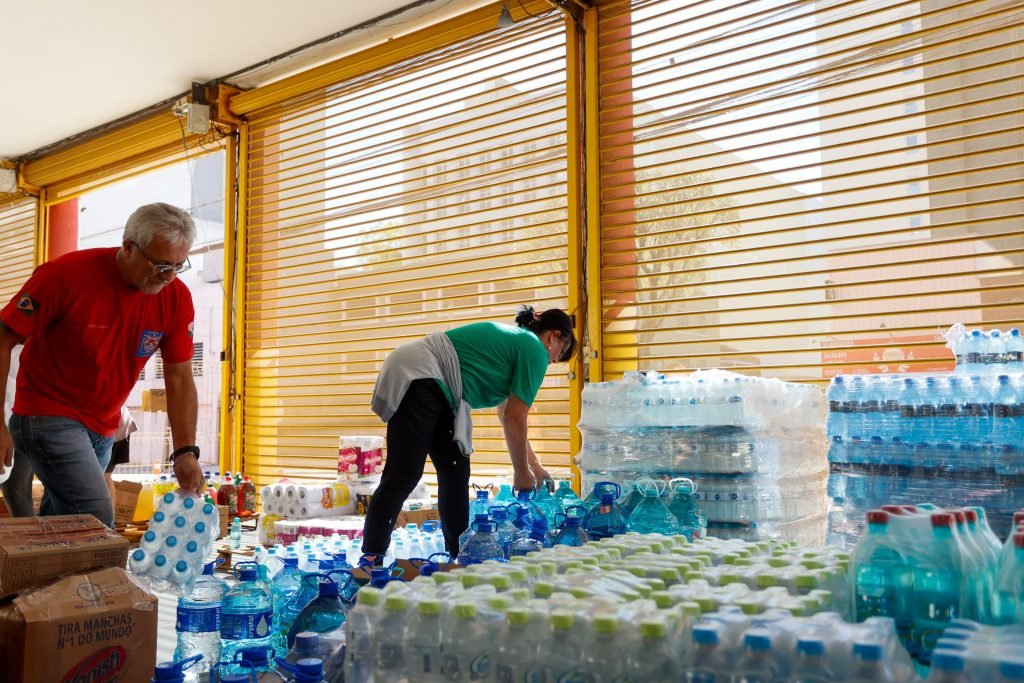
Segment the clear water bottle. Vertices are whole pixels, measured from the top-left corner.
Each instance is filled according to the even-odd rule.
[[[575,620],[573,613],[561,611],[553,611],[550,616],[551,628],[545,647],[540,648],[538,666],[543,672],[545,681],[577,681],[581,679],[582,655],[582,644],[574,632]]]
[[[489,516],[489,512],[492,504],[489,498],[490,492],[485,489],[478,489],[476,492],[476,498],[470,503],[470,518],[475,518],[480,515]]]
[[[987,348],[983,360],[988,372],[995,374],[1001,373],[1006,371],[1006,345],[999,329],[994,329],[989,332],[987,343]]]
[[[621,627],[617,616],[606,614],[596,614],[592,620],[593,636],[583,652],[581,670],[584,681],[598,683],[626,680],[628,660],[622,650],[623,637],[620,631]]]
[[[600,494],[600,502],[589,510],[583,522],[583,528],[591,538],[596,540],[622,534],[627,531],[627,522],[619,507],[615,502],[615,494],[605,491]]]
[[[685,535],[690,542],[704,538],[707,534],[707,517],[696,502],[695,497],[697,487],[695,482],[687,478],[678,478],[672,480],[669,485],[672,493],[669,504],[669,509],[678,521],[681,534]]]
[[[221,619],[221,660],[233,661],[238,652],[247,648],[272,648],[273,601],[269,588],[259,579],[258,566],[254,563],[241,563],[235,567],[237,582],[225,595],[222,602]]]
[[[927,661],[936,641],[952,620],[960,617],[962,588],[961,560],[959,547],[953,533],[954,517],[948,513],[935,513],[930,516],[932,533],[927,545],[914,562],[912,572],[914,591],[912,597],[912,611],[915,646],[922,661]]]
[[[465,565],[478,564],[487,560],[504,559],[505,555],[498,541],[493,524],[489,522],[474,522],[475,531],[460,548],[457,559],[460,564]]]
[[[479,680],[487,680],[491,675],[491,660],[495,645],[489,631],[479,619],[476,605],[470,602],[458,602],[452,607],[450,627],[444,631],[442,649],[443,655],[442,674],[445,679],[466,681]]]
[[[212,664],[220,661],[221,645],[221,617],[222,601],[228,590],[227,584],[213,574],[214,563],[210,562],[205,566],[203,574],[195,583],[192,593],[188,596],[179,598],[176,617],[177,644],[174,654],[174,662],[183,662],[201,654],[202,659],[188,670],[194,675],[185,677],[193,680],[198,673],[209,670]]]
[[[827,390],[827,397],[829,408],[827,419],[827,432],[830,442],[834,444],[841,443],[846,433],[846,418],[845,405],[847,389],[845,378],[841,375],[833,378]]]
[[[964,373],[969,374],[982,373],[986,371],[983,361],[983,354],[985,353],[986,341],[980,330],[974,329],[971,333],[963,342],[964,355]]]
[[[732,669],[725,664],[723,649],[720,645],[720,634],[717,626],[710,624],[699,624],[693,627],[692,634],[693,647],[687,661],[687,670],[685,677],[686,683],[729,683],[731,676],[728,672]]]
[[[530,553],[538,551],[550,546],[546,533],[541,527],[533,527],[528,533],[520,534],[510,546],[508,557],[524,556]]]
[[[628,681],[645,681],[649,683],[676,683],[679,679],[679,664],[673,642],[670,638],[667,623],[662,619],[646,619],[640,623],[640,640],[631,648],[627,657]]]
[[[973,683],[974,679],[966,671],[966,661],[962,653],[945,650],[937,650],[931,660],[931,670],[927,679],[928,683]]]
[[[345,625],[346,642],[345,651],[345,682],[350,683],[368,683],[373,680],[376,626],[379,619],[380,608],[383,601],[383,591],[372,587],[365,587],[359,591],[356,604],[351,611]]]
[[[398,681],[406,679],[410,674],[406,659],[406,622],[408,618],[408,600],[404,595],[392,594],[386,596],[375,633],[374,679],[384,681]]]
[[[882,644],[875,642],[855,642],[853,646],[853,664],[845,679],[847,683],[897,683],[894,675],[885,661],[885,652]]]
[[[459,548],[461,549],[472,535],[478,530],[478,525],[491,522],[490,513],[484,513],[478,513],[472,516],[469,526],[459,537]]]
[[[1020,432],[1019,428],[1023,418],[1020,414],[1020,401],[1008,375],[998,375],[993,395],[992,412],[992,441],[997,445],[1016,445],[1024,442],[1024,433]]]
[[[912,621],[909,600],[913,592],[911,565],[900,551],[901,543],[889,533],[889,513],[880,509],[867,512],[867,531],[857,546],[851,559],[854,595],[854,613],[857,623],[874,616],[893,617],[898,635],[905,644],[910,645]]]
[[[789,679],[792,683],[827,683],[838,680],[828,665],[824,640],[817,637],[801,637],[797,639],[796,656],[792,674]]]
[[[662,500],[665,487],[663,482],[650,480],[640,488],[642,499],[635,509],[630,513],[627,523],[627,530],[642,534],[659,533],[665,535],[675,535],[680,533],[679,521]]]
[[[1011,328],[1005,341],[1005,369],[1007,373],[1024,373],[1024,338],[1018,328]]]
[[[780,677],[779,667],[772,649],[771,634],[766,628],[755,628],[747,631],[743,637],[744,653],[737,664],[733,679],[734,683],[775,683]]]
[[[437,683],[443,680],[441,675],[442,653],[443,616],[442,603],[439,599],[420,599],[413,616],[408,622],[405,632],[405,661],[410,681],[421,681],[425,683]],[[389,611],[385,603],[385,621]],[[381,628],[386,628],[386,624],[382,622]]]
[[[530,612],[524,608],[511,608],[506,613],[506,628],[498,643],[497,654],[495,658],[495,677],[498,682],[513,681],[526,681],[539,680],[539,673],[535,668],[538,651],[537,636],[530,629]]]
[[[563,510],[573,505],[579,505],[581,501],[573,489],[570,480],[560,480],[554,495],[562,506]]]
[[[519,532],[508,518],[508,510],[501,506],[494,506],[491,511],[492,518],[495,529],[496,539],[505,556],[508,557],[508,552]]]

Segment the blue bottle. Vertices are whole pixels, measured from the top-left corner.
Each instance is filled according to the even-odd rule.
[[[903,442],[915,445],[923,441],[923,430],[919,427],[918,412],[923,400],[915,378],[904,378],[903,387],[899,395],[900,413],[900,431]]]
[[[494,499],[494,504],[499,505],[507,505],[515,501],[516,499],[511,485],[507,483],[500,484],[499,490]]]
[[[557,488],[554,494],[555,498],[557,498],[563,509],[573,505],[578,505],[582,502],[573,489],[570,480],[560,480]]]
[[[258,567],[255,563],[241,563],[235,567],[238,583],[227,592],[222,602],[221,621],[221,660],[233,661],[237,652],[243,649],[255,647],[272,648],[273,604],[270,591],[259,578]]]
[[[470,518],[474,518],[480,515],[489,516],[490,508],[492,504],[489,498],[490,492],[486,489],[476,489],[476,498],[471,502],[469,512]]]
[[[627,522],[619,507],[615,502],[615,497],[613,493],[605,491],[601,493],[599,503],[589,510],[582,524],[583,528],[591,538],[596,540],[625,533],[627,529]]]
[[[179,661],[159,663],[155,666],[154,673],[150,683],[185,683],[185,671],[203,660],[203,655],[198,654],[191,657]],[[210,663],[206,661],[206,669],[209,669]]]
[[[643,487],[654,481],[648,478],[640,478],[627,485],[628,493],[622,497],[621,501],[617,500],[617,503],[624,517],[628,520],[632,513],[643,499]]]
[[[861,622],[875,616],[892,617],[895,621],[897,633],[904,645],[910,648],[912,640],[912,619],[908,601],[913,591],[911,566],[899,549],[899,544],[889,534],[889,513],[881,510],[872,510],[867,513],[867,529],[863,538],[856,548],[851,559],[853,579],[855,622]]]
[[[560,502],[548,490],[546,483],[541,482],[537,489],[532,503],[538,508],[543,515],[549,529],[554,528],[556,515],[565,514]]]
[[[681,532],[678,520],[661,499],[665,488],[659,486],[657,482],[652,481],[641,488],[642,500],[629,516],[626,530],[644,534],[656,533],[666,535],[675,535]]]
[[[825,651],[825,643],[821,638],[813,637],[798,637],[796,650],[797,655],[789,681],[825,682],[836,680],[835,676],[828,666]]]
[[[287,652],[285,646],[287,631],[282,629],[281,618],[285,611],[286,604],[300,587],[303,574],[299,568],[298,558],[293,556],[286,556],[282,558],[283,568],[276,574],[271,582],[271,588],[273,600],[274,612],[273,628],[274,632],[274,648],[276,652]]]
[[[586,532],[582,528],[582,519],[586,511],[582,506],[576,505],[568,507],[562,516],[563,521],[559,530],[552,540],[552,546],[562,545],[573,546],[584,546],[590,539]]]
[[[297,634],[305,631],[321,634],[327,634],[338,630],[344,624],[349,610],[340,597],[341,586],[328,575],[314,574],[308,574],[303,578],[304,584],[318,580],[318,595],[300,613],[292,625],[288,633],[288,644],[289,648],[293,646]],[[347,574],[346,581],[351,581],[352,575],[345,572],[335,572],[335,574]]]
[[[1009,376],[1004,374],[997,377],[996,383],[993,394],[992,411],[992,442],[998,446],[1008,445],[1013,446],[1024,442],[1024,433],[1020,429],[1021,422],[1024,418],[1020,413],[1021,401],[1010,381]]]
[[[954,517],[949,513],[933,513],[930,518],[932,535],[924,551],[914,561],[912,572],[914,590],[912,597],[913,637],[917,655],[921,661],[927,663],[936,641],[952,620],[961,617],[960,610],[962,589],[961,560],[959,548],[953,533]]]
[[[174,662],[193,661],[196,654],[203,658],[192,668],[196,672],[208,671],[212,665],[220,660],[221,644],[221,620],[222,602],[228,590],[228,584],[214,575],[214,563],[210,562],[204,568],[203,574],[196,581],[192,592],[189,596],[179,598],[176,617],[177,644],[174,654]]]
[[[600,481],[595,483],[592,489],[582,503],[583,507],[589,512],[595,506],[600,502],[602,493],[607,492],[611,493],[613,501],[619,499],[622,493],[622,489],[617,483],[609,481]]]
[[[838,447],[846,436],[846,418],[845,405],[847,389],[845,378],[840,375],[834,377],[827,390],[827,398],[829,410],[827,418],[827,433],[830,443]]]
[[[260,683],[287,683],[287,679],[274,668],[273,663],[274,651],[272,647],[249,647],[238,652],[235,660],[227,664],[227,673],[244,675]]]
[[[294,683],[325,683],[323,662],[320,659],[314,658],[299,659],[294,665],[282,659],[277,660],[278,666],[284,671],[292,675]]]
[[[547,520],[542,510],[535,504],[533,499],[537,495],[535,491],[517,491],[517,501],[513,505],[517,506],[521,509],[525,509],[528,513],[526,517],[522,519],[524,526],[531,527],[538,523],[542,523],[546,531],[548,527]]]
[[[679,532],[687,537],[691,542],[705,537],[707,533],[707,518],[695,500],[696,484],[692,480],[685,478],[677,478],[670,481],[671,496],[668,508],[679,522]]]

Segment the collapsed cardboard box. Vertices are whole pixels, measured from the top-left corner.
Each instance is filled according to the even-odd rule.
[[[129,481],[115,481],[114,522],[116,528],[121,528],[125,527],[133,521],[134,514],[142,487],[141,483]]]
[[[157,598],[137,583],[122,568],[110,568],[67,577],[48,586],[23,593],[0,607],[0,678],[7,683],[66,683],[82,681],[139,682],[149,680],[154,669],[156,656]]]
[[[39,586],[58,576],[108,567],[125,568],[129,547],[128,541],[101,523],[90,514],[47,517],[13,518],[0,519],[0,599],[27,588]]]

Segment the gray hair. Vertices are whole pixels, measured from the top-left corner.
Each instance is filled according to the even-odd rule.
[[[129,217],[123,233],[123,240],[131,241],[144,248],[158,235],[173,243],[187,243],[190,247],[196,238],[196,228],[192,217],[184,210],[165,203],[154,203],[139,207]]]

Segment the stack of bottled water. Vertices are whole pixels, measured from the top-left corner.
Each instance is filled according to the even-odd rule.
[[[824,480],[828,469],[822,435],[824,400],[818,388],[712,370],[669,379],[649,373],[630,376],[621,381],[588,384],[583,391],[579,428],[584,437],[579,462],[583,475],[583,490],[589,492],[598,481],[617,482],[628,497],[638,479],[670,480],[683,476],[696,483],[695,500],[707,515],[708,534],[754,540],[777,537],[822,542],[826,516]]]
[[[207,556],[219,534],[219,514],[214,506],[187,492],[179,490],[161,496],[158,508],[151,518],[148,529],[140,540],[140,547],[129,555],[129,568],[133,574],[156,590],[169,592],[179,595],[186,595],[190,593],[196,580],[202,573]]]
[[[1024,372],[1024,340],[1018,328],[1012,328],[1005,332],[995,329],[986,332],[980,329],[968,330],[961,323],[952,327],[944,335],[947,341],[947,347],[951,349],[956,359],[956,373],[961,374],[989,374],[1018,373]]]
[[[829,414],[827,424],[831,470],[829,493],[831,499],[829,543],[854,544],[863,530],[864,513],[887,502],[930,499],[941,505],[964,504],[983,506],[989,511],[992,527],[1002,536],[1008,532],[1012,511],[1024,506],[1024,374],[836,376],[828,389]]]
[[[916,506],[891,505],[868,512],[866,533],[853,554],[853,606],[857,620],[879,615],[893,617],[901,640],[915,658],[927,663],[944,629],[957,619],[966,618],[989,624],[1024,623],[1021,598],[1024,587],[1024,533],[1016,533],[1003,545],[987,524],[984,510],[977,508],[943,510],[929,504]]]
[[[1019,625],[1007,626],[986,626],[969,620],[954,619],[938,641],[932,656],[933,671],[942,667],[943,672],[950,670],[956,673],[952,676],[947,676],[945,680],[982,682],[987,681],[1024,681],[1024,628]]]
[[[390,583],[382,590],[363,588],[346,624],[346,681],[531,680],[742,681],[892,681],[901,683],[915,680],[911,660],[899,644],[892,618],[875,617],[862,624],[847,624],[838,614],[823,611],[829,590],[821,589],[790,603],[802,617],[759,597],[780,591],[754,590],[741,583],[727,584],[738,598],[730,598],[728,590],[685,575],[743,559],[815,558],[826,566],[841,566],[843,553],[832,550],[807,551],[785,543],[710,539],[691,543],[681,536],[627,534],[579,547],[559,546],[514,559],[511,563],[483,563],[455,573],[438,573],[406,583]]]

